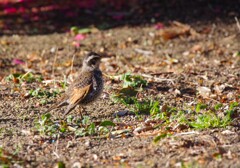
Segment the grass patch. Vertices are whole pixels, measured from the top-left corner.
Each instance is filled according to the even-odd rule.
[[[127,73],[123,74],[120,78],[120,80],[124,81],[123,82],[123,88],[129,88],[127,87],[137,88],[147,86],[147,82],[142,76],[138,75],[133,75],[130,73]]]
[[[57,90],[48,91],[41,88],[37,88],[35,89],[31,89],[28,94],[30,95],[28,96],[39,98],[45,98],[56,97],[60,92],[61,91]]]
[[[40,75],[34,75],[33,73],[29,72],[28,72],[24,74],[17,73],[11,74],[10,75],[6,77],[6,81],[10,82],[14,82],[15,83],[20,84],[25,82],[26,83],[41,82],[43,79],[44,78]]]
[[[224,112],[220,111],[219,107],[223,107],[223,105],[219,105],[215,106],[215,110],[213,111],[211,110],[207,110],[208,106],[204,106],[200,103],[195,106],[196,111],[186,110],[178,110],[175,108],[171,108],[169,107],[164,113],[163,111],[152,117],[165,120],[167,124],[173,123],[182,124],[183,124],[191,128],[199,129],[216,128],[223,128],[229,125],[230,125],[233,120],[233,114],[237,111],[236,109],[239,105],[239,104],[235,102],[230,104],[228,109]],[[220,116],[219,113],[224,113],[224,114]],[[202,109],[200,113],[200,110],[197,109]],[[218,111],[216,111],[217,108]]]
[[[178,109],[174,107],[169,107],[166,105],[162,105],[156,100],[151,99],[147,98],[143,98],[145,96],[140,96],[141,98],[138,98],[138,95],[140,95],[143,90],[142,87],[147,85],[147,82],[140,76],[135,76],[129,73],[122,75],[121,79],[123,84],[121,89],[116,93],[112,96],[112,100],[116,103],[121,103],[123,104],[137,115],[144,114],[150,115],[152,118],[157,119],[164,120],[166,125],[178,124],[182,124],[190,128],[200,129],[225,127],[231,124],[235,110],[239,105],[237,102],[232,103],[228,106],[223,107],[223,104],[217,104],[212,108],[207,105],[208,104],[198,103],[194,106],[189,107],[189,109]]]
[[[106,120],[99,123],[95,123],[90,120],[90,117],[86,116],[84,116],[82,120],[80,119],[74,118],[72,115],[68,116],[66,121],[61,121],[58,123],[53,121],[51,116],[48,112],[47,114],[42,115],[40,119],[36,121],[35,122],[35,128],[38,133],[43,136],[47,136],[49,137],[56,138],[60,136],[68,135],[68,134],[76,136],[74,137],[94,136],[99,136],[106,135],[111,132],[111,131],[115,125],[112,121],[110,121]]]
[[[226,127],[230,123],[231,119],[226,116],[225,116],[222,118],[219,117],[215,114],[210,111],[204,114],[198,115],[194,121],[190,121],[189,124],[191,127],[199,129],[212,128],[222,127]]]
[[[133,107],[132,105],[132,110],[133,110],[135,114],[139,115],[140,114],[149,114],[153,116],[159,113],[160,112],[160,108],[159,103],[158,101],[155,101],[151,99],[147,99],[140,101],[135,99],[134,102]]]

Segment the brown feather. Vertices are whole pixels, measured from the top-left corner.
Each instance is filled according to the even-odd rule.
[[[89,92],[92,85],[91,83],[90,85],[88,85],[82,88],[74,88],[69,98],[69,104],[75,104],[79,102],[84,99]]]

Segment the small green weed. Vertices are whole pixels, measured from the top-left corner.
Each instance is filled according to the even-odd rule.
[[[60,129],[59,130],[59,125],[55,124],[51,119],[51,114],[47,113],[48,114],[43,114],[40,119],[36,122],[35,121],[35,126],[37,130],[40,134],[41,135],[51,136],[55,136],[59,133]]]
[[[234,53],[234,56],[236,56],[240,57],[240,51],[238,51]]]
[[[217,111],[224,106],[222,105],[224,104],[217,104],[214,106],[214,110]]]
[[[56,123],[51,119],[51,115],[49,114],[45,114],[41,116],[41,117],[36,123],[35,121],[35,126],[36,130],[40,133],[40,135],[53,137],[54,138],[58,137],[58,135],[74,134],[76,137],[81,136],[79,137],[86,136],[93,136],[104,135],[110,132],[111,128],[115,126],[116,125],[112,122],[107,120],[100,123],[101,124],[97,124],[95,123],[90,121],[90,117],[86,116],[84,116],[82,120],[78,119],[74,119],[72,116],[68,116],[66,121],[61,121],[60,123]],[[70,125],[75,125],[73,126],[68,126]]]
[[[80,136],[80,137],[84,136],[93,135],[96,133],[96,128],[95,123],[91,123],[90,118],[91,117],[85,116],[84,116],[82,120],[83,121],[79,121],[78,119],[77,123],[80,123],[81,127],[78,129],[76,129],[75,134],[75,136]]]
[[[188,119],[187,115],[188,116],[187,112],[183,110],[177,111],[176,111],[170,110],[172,111],[167,113],[170,114],[169,118],[169,122],[172,122],[177,121],[177,123],[182,124],[186,124],[188,123]],[[175,110],[175,108],[173,109]]]
[[[22,74],[18,73],[10,74],[10,75],[6,77],[6,81],[13,81],[15,83],[22,83],[27,82],[25,83],[40,82],[44,79],[43,78],[41,75],[34,75],[33,73],[29,72],[28,73]]]
[[[196,109],[195,109],[198,114],[201,110],[203,110],[207,108],[207,105],[205,104],[199,103],[196,105]]]
[[[154,138],[153,142],[156,143],[163,139],[164,138],[171,136],[171,134],[167,133],[163,133],[159,135]]]
[[[217,117],[214,113],[208,112],[205,114],[201,114],[197,116],[195,121],[190,122],[190,126],[194,128],[201,129],[208,128],[223,127],[227,125],[225,124],[223,124],[221,118]]]
[[[92,31],[92,29],[90,28],[80,28],[76,26],[72,26],[74,27],[71,27],[70,32],[71,30],[71,33],[75,34],[73,35],[80,34],[85,34],[93,32]]]
[[[40,88],[36,88],[38,89],[33,89],[29,91],[29,95],[33,97],[40,98],[46,97],[45,98],[55,97],[61,92],[58,90],[53,90],[52,92],[44,90]]]
[[[58,165],[54,167],[61,168],[66,168],[66,166],[64,162],[62,161],[58,161],[57,164]]]
[[[141,87],[147,86],[147,81],[143,79],[143,77],[139,75],[133,75],[130,73],[125,73],[127,74],[123,74],[120,78],[123,82],[122,88],[115,94],[111,96],[113,102],[117,103],[121,103],[132,109],[131,110],[137,115],[140,114],[149,114],[154,115],[158,113],[159,113],[159,102],[153,100],[147,99],[142,100],[138,100],[137,97],[136,97],[139,92],[142,91]]]
[[[232,121],[233,120],[232,116],[234,112],[235,106],[236,108],[239,104],[236,102],[232,103],[231,103],[228,110],[226,110],[225,115],[222,117],[217,116],[213,111],[207,111],[201,114],[194,116],[192,117],[194,117],[193,121],[190,121],[189,125],[194,128],[201,129],[210,128],[225,127],[229,125]],[[214,109],[217,110],[221,108],[223,106],[219,104],[217,105],[215,105]]]
[[[139,101],[135,99],[134,101],[133,108],[132,108],[135,113],[138,114],[149,114],[153,116],[154,115],[158,114],[160,112],[159,103],[158,101],[157,101],[146,99],[142,101]]]
[[[201,167],[201,165],[200,167],[197,161],[186,162],[182,161],[181,162],[181,168],[197,168]]]
[[[239,106],[239,104],[235,102],[230,104],[228,110],[223,111],[224,109],[223,104],[216,104],[214,107],[210,108],[207,104],[199,103],[194,106],[187,107],[187,109],[178,109],[174,107],[164,107],[165,105],[161,107],[158,101],[147,98],[137,98],[140,97],[144,97],[141,95],[141,91],[142,86],[146,86],[147,82],[140,76],[136,76],[129,74],[131,73],[127,73],[123,75],[119,78],[123,81],[122,89],[119,90],[116,94],[111,97],[114,102],[122,103],[123,104],[137,115],[144,114],[149,114],[152,118],[157,119],[163,120],[165,125],[166,126],[173,123],[178,124],[184,125],[188,127],[199,129],[225,127],[231,124],[234,111],[235,107]],[[217,113],[224,113],[223,117],[218,116]]]
[[[134,88],[130,88],[131,87],[127,88],[123,88],[117,93],[111,96],[112,101],[116,103],[121,103],[125,105],[135,104],[134,103],[135,99],[136,101],[136,96],[138,92],[138,90],[137,92]]]
[[[223,116],[219,116],[216,114],[220,111],[215,111],[223,107],[223,105],[219,105],[219,104],[214,106],[214,111],[208,110],[206,110],[208,107],[204,105],[204,106],[201,104],[197,104],[195,108],[197,110],[195,111],[183,110],[179,110],[175,108],[168,107],[164,112],[160,111],[151,116],[155,119],[159,119],[164,121],[164,124],[161,125],[166,127],[170,127],[174,126],[172,124],[177,125],[175,124],[185,125],[186,128],[204,129],[211,128],[219,128],[223,127],[223,128],[231,124],[234,114],[239,106],[239,105],[240,104],[235,102],[230,104],[227,110],[226,109]],[[154,142],[156,142],[160,140],[166,136],[166,134],[162,134],[156,137],[155,136]]]
[[[117,103],[121,103],[125,105],[126,106],[137,115],[142,114],[146,114],[155,115],[159,113],[160,111],[159,106],[159,102],[154,100],[150,99],[139,100],[135,97],[122,94],[118,94],[120,95],[114,95],[111,97],[114,102]]]
[[[98,125],[97,125],[94,123],[90,121],[90,117],[86,116],[85,115],[82,121],[82,125],[81,128],[77,129],[76,128],[75,135],[76,136],[87,136],[100,135],[104,135],[110,132],[110,131],[109,127],[110,128],[115,126],[115,124],[111,121],[106,120],[102,122]]]
[[[64,91],[67,87],[67,80],[66,76],[64,76],[64,80],[63,81],[59,81],[61,82],[59,83],[62,89],[63,87]]]
[[[120,78],[120,80],[124,81],[123,82],[123,88],[134,87],[132,88],[137,88],[147,86],[147,81],[143,79],[143,77],[139,75],[131,75],[131,73],[127,73],[123,74]]]

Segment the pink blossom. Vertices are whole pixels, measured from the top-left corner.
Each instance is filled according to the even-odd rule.
[[[16,65],[26,64],[25,63],[23,60],[15,58],[15,59],[12,60],[12,63]]]
[[[5,14],[13,14],[17,13],[17,9],[12,7],[8,7],[10,8],[5,8],[4,11]]]
[[[80,41],[85,39],[87,37],[85,35],[81,34],[77,34],[74,38],[75,40]]]
[[[164,28],[164,24],[162,23],[158,23],[154,26],[156,30],[163,29]]]

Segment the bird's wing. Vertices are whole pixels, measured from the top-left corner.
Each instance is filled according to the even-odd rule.
[[[67,90],[62,97],[58,100],[56,104],[49,108],[47,111],[48,112],[54,109],[71,104],[76,104],[82,100],[87,95],[90,90],[91,92],[92,86],[91,82],[92,78],[92,74],[85,73],[81,73],[79,78],[75,79],[75,81],[69,86]]]
[[[76,104],[85,98],[86,96],[89,92],[92,86],[92,84],[90,84],[84,87],[78,88],[73,88],[73,89],[70,95],[69,94],[69,98],[68,100],[69,104]]]

